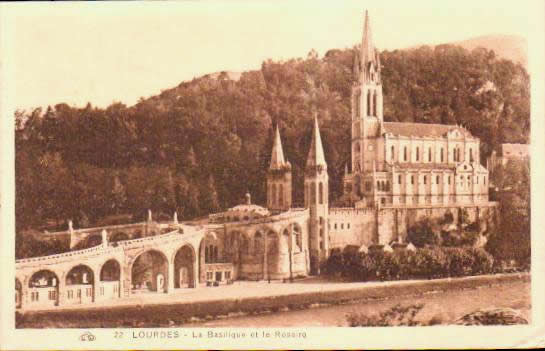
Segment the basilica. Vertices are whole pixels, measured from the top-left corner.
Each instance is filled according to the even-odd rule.
[[[393,251],[412,247],[407,238],[408,229],[420,220],[427,218],[451,218],[455,227],[464,220],[475,223],[482,233],[497,222],[497,204],[488,200],[488,170],[480,164],[479,140],[463,127],[455,125],[385,122],[383,118],[383,98],[380,56],[372,41],[370,22],[366,12],[361,46],[355,54],[351,107],[351,163],[345,166],[343,207],[332,207],[329,201],[328,168],[321,138],[318,118],[314,115],[312,137],[304,172],[304,187],[304,208],[292,207],[292,166],[283,151],[281,132],[276,128],[269,167],[266,178],[267,200],[265,208],[253,203],[248,193],[244,202],[223,212],[210,214],[207,218],[179,223],[176,214],[170,223],[154,222],[150,211],[147,221],[128,225],[80,229],[70,228],[64,232],[44,233],[43,237],[67,242],[71,251],[63,254],[16,261],[16,285],[18,306],[54,306],[79,303],[91,303],[105,299],[128,297],[144,290],[169,293],[179,289],[228,284],[235,280],[252,280],[291,279],[319,273],[321,266],[333,250],[356,249],[361,252],[372,250]]]

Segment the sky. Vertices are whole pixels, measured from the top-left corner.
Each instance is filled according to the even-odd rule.
[[[351,47],[361,41],[364,9],[369,11],[374,40],[377,48],[390,50],[418,45],[451,42],[489,34],[506,34],[526,37],[530,28],[527,1],[450,0],[374,1],[263,1],[226,1],[55,3],[15,4],[4,7],[4,52],[12,69],[8,87],[12,90],[14,108],[27,110],[40,106],[54,105],[61,102],[80,107],[90,102],[94,106],[105,107],[114,102],[132,105],[140,98],[155,95],[184,81],[209,73],[221,71],[241,71],[259,69],[265,59],[279,60],[306,56],[312,48],[322,57],[329,49]]]

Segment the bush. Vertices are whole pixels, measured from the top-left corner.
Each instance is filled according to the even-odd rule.
[[[350,313],[346,316],[349,327],[365,327],[388,326],[413,326],[422,325],[422,323],[415,320],[415,318],[419,311],[423,308],[424,304],[416,304],[405,306],[398,304],[387,310],[375,315],[368,316],[362,313]]]
[[[332,254],[326,263],[328,273],[337,273],[356,281],[370,281],[377,280],[381,281],[409,279],[430,279],[448,277],[455,277],[493,273],[495,269],[493,257],[484,250],[479,248],[462,247],[427,247],[413,251],[403,250],[391,252],[375,252],[368,254],[358,253],[344,253],[341,264],[337,254]]]
[[[408,229],[407,233],[408,241],[412,243],[417,247],[423,247],[427,245],[435,246],[441,244],[441,236],[439,232],[434,229],[434,224],[428,217],[418,222]]]

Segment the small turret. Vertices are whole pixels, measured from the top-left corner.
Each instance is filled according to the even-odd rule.
[[[272,210],[283,211],[291,208],[292,202],[292,187],[291,164],[285,159],[282,146],[278,124],[275,129],[275,133],[271,156],[271,160],[267,177],[267,207]]]
[[[311,144],[307,160],[305,172],[305,204],[309,209],[309,226],[310,230],[309,241],[311,274],[319,274],[319,268],[322,262],[327,258],[329,250],[328,219],[328,180],[327,165],[324,154],[319,128],[317,116],[315,114]]]

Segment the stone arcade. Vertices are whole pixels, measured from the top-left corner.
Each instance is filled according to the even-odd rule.
[[[440,218],[449,213],[457,223],[464,214],[484,228],[496,222],[496,204],[488,201],[488,171],[479,162],[479,140],[461,126],[383,122],[381,67],[378,52],[373,45],[368,17],[366,12],[361,49],[355,60],[355,83],[352,89],[352,159],[345,171],[343,200],[349,203],[349,207],[337,208],[329,206],[328,170],[316,115],[304,175],[304,208],[292,208],[292,166],[283,153],[280,131],[276,127],[270,165],[267,176],[267,209],[252,203],[250,194],[246,194],[245,202],[226,211],[209,215],[208,220],[179,223],[176,214],[170,223],[154,222],[150,211],[146,222],[127,225],[74,230],[70,221],[66,232],[44,234],[45,238],[64,240],[72,251],[56,255],[16,260],[16,307],[23,309],[45,309],[74,304],[92,304],[108,299],[119,299],[142,293],[171,293],[181,289],[229,284],[234,280],[255,280],[288,279],[319,273],[319,268],[332,249],[356,246],[365,251],[371,247],[389,251],[389,245],[406,246],[406,229],[422,218]]]

